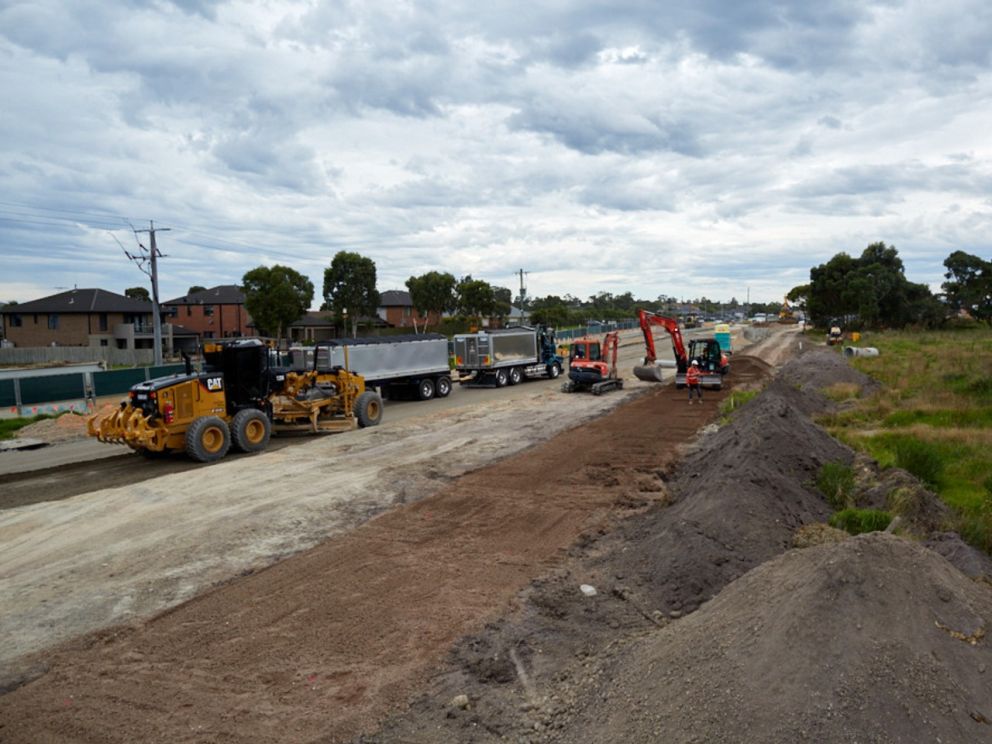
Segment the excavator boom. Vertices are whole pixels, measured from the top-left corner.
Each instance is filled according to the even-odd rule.
[[[653,333],[653,326],[659,326],[668,332],[671,338],[674,355],[678,371],[684,372],[687,364],[687,357],[681,331],[676,320],[669,317],[660,315],[641,309],[638,313],[639,323],[644,337],[646,350],[644,366],[636,366],[633,371],[636,378],[648,382],[663,382],[662,368],[656,364],[657,357]]]

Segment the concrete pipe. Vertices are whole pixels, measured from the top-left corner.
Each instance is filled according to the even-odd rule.
[[[874,347],[855,347],[847,346],[844,350],[845,355],[851,357],[875,357],[879,355],[879,350]]]

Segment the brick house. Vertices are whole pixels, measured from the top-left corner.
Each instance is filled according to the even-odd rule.
[[[152,303],[100,289],[74,289],[68,291],[23,303],[5,306],[0,313],[4,336],[17,347],[66,346],[108,346],[123,349],[153,348],[154,338]],[[167,349],[171,348],[174,328],[165,322],[162,327],[163,344]]]
[[[400,290],[388,290],[380,294],[380,300],[377,315],[390,326],[394,327],[413,328],[415,323],[418,328],[423,327],[424,319],[414,307],[409,292]],[[438,314],[431,311],[428,316],[428,320],[431,325],[436,327],[440,321]]]
[[[185,328],[195,332],[205,339],[247,336],[253,334],[253,329],[249,327],[251,322],[245,306],[245,296],[241,288],[235,285],[221,285],[163,302],[162,306],[166,317]]]

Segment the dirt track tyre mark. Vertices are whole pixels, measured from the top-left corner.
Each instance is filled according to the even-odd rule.
[[[230,447],[230,433],[226,423],[217,416],[206,416],[194,420],[187,430],[185,440],[185,448],[188,455],[196,461],[205,463],[217,461],[226,455]]]
[[[231,424],[231,431],[232,447],[239,451],[248,453],[257,452],[265,449],[269,441],[271,430],[271,424],[267,416],[261,411],[254,409],[245,409],[237,413],[234,417]]]
[[[381,422],[383,408],[382,401],[379,395],[374,392],[368,391],[364,391],[356,400],[354,406],[354,412],[360,427],[364,428],[377,425]]]
[[[435,385],[437,397],[442,398],[446,397],[450,394],[452,387],[452,383],[450,378],[446,376],[438,377]]]

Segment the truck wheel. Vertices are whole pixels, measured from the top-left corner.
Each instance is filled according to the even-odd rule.
[[[495,383],[496,387],[505,387],[508,383],[508,375],[506,369],[500,369],[495,372]]]
[[[439,398],[446,397],[451,393],[452,385],[450,378],[446,376],[441,377],[437,378],[435,385],[436,393]]]
[[[420,400],[428,400],[434,397],[435,391],[435,385],[433,380],[429,379],[422,379],[418,385],[418,396]]]
[[[225,456],[230,447],[230,434],[227,424],[217,416],[207,416],[195,419],[187,430],[185,438],[185,448],[188,455],[193,459],[199,462],[212,462],[220,459]]]
[[[548,374],[551,379],[557,378],[561,373],[561,368],[558,363],[554,363],[548,367]]]
[[[523,375],[520,368],[515,367],[510,370],[509,373],[508,381],[510,385],[516,385],[520,383],[523,379]]]
[[[271,432],[271,424],[267,416],[262,412],[256,409],[245,409],[237,413],[234,417],[231,424],[231,435],[233,448],[239,451],[248,453],[261,451],[266,448]]]
[[[370,391],[366,391],[359,395],[354,404],[354,413],[358,421],[360,427],[364,428],[377,425],[381,422],[383,408],[381,399],[379,395]]]

